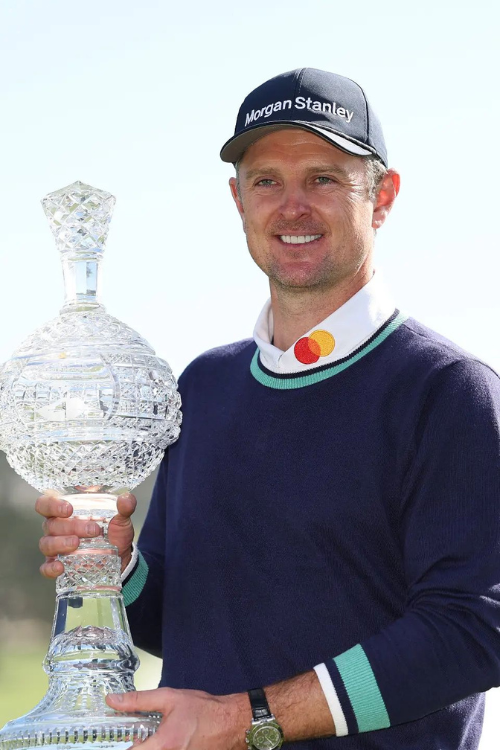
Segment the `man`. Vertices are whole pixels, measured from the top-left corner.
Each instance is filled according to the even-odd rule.
[[[452,750],[478,748],[485,690],[500,683],[500,382],[494,371],[395,309],[373,269],[374,233],[386,220],[399,190],[399,175],[389,167],[381,128],[361,88],[350,80],[322,71],[302,69],[273,78],[248,95],[239,112],[235,134],[222,149],[221,158],[236,165],[237,175],[229,181],[252,257],[270,279],[271,299],[256,322],[255,339],[214,350],[196,359],[179,379],[184,415],[182,435],[163,460],[137,553],[132,551],[134,497],[122,496],[108,536],[120,549],[125,577],[124,595],[136,644],[163,657],[161,689],[107,698],[116,710],[159,710],[165,718],[157,734],[146,742],[147,749],[180,747],[198,750],[245,748],[245,735],[251,747],[273,750],[284,740],[298,742],[297,748],[334,748],[339,740],[346,749],[405,748]],[[48,496],[38,500],[38,511],[47,518],[41,548],[47,559],[41,572],[55,578],[63,569],[53,556],[74,550],[80,537],[96,535],[99,529],[68,518],[72,507]]]

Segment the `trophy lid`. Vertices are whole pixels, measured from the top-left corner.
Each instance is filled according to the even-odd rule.
[[[93,187],[80,181],[77,181],[70,185],[48,194],[41,201],[45,213],[47,217],[58,248],[62,254],[76,258],[100,257],[103,252],[109,229],[109,225],[116,199],[111,193]]]

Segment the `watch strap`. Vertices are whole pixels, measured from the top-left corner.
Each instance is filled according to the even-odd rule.
[[[253,719],[257,721],[264,719],[272,718],[272,714],[269,708],[269,705],[264,691],[261,687],[256,689],[252,689],[248,691],[252,711]]]

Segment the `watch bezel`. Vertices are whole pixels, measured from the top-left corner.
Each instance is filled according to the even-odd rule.
[[[249,748],[255,748],[255,750],[279,750],[283,744],[284,738],[283,730],[273,714],[272,715],[269,717],[257,720],[252,720],[252,725],[250,729],[246,730],[246,742]],[[271,748],[262,748],[254,742],[255,737],[259,730],[267,726],[270,726],[276,730],[279,736],[278,742]]]

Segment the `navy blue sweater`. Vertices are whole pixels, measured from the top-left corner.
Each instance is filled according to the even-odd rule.
[[[492,370],[415,321],[396,318],[344,361],[300,375],[278,376],[263,369],[254,342],[246,341],[209,352],[196,359],[179,379],[184,418],[180,440],[169,449],[162,464],[140,541],[141,561],[123,589],[135,644],[164,658],[161,685],[226,694],[277,682],[324,663],[337,693],[350,735],[295,744],[298,748],[361,750],[376,749],[472,750],[478,747],[486,690],[500,682],[500,380]]]

